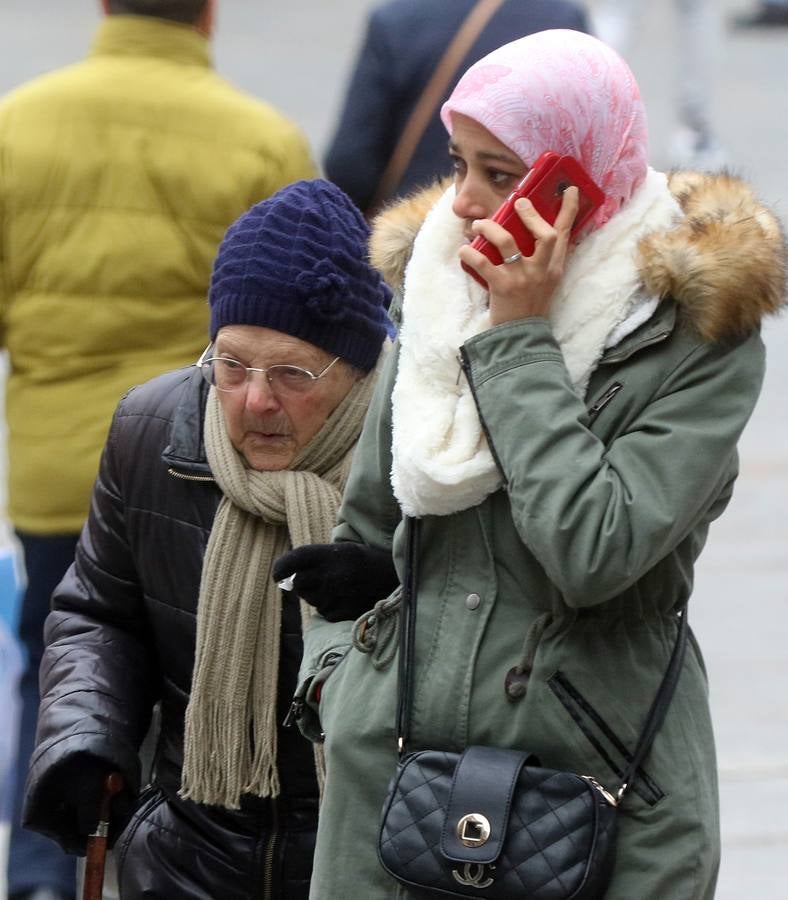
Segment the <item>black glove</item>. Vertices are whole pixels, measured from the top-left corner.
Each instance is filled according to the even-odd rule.
[[[94,832],[98,821],[104,778],[114,770],[106,761],[80,752],[56,765],[44,775],[26,804],[25,819],[30,819],[30,826],[55,839],[68,854],[85,855],[88,836]],[[110,847],[127,824],[135,807],[134,793],[127,787],[112,799],[108,843]]]
[[[306,545],[292,550],[277,559],[273,566],[273,579],[278,582],[295,575],[292,591],[315,608],[326,619],[331,622],[354,620],[392,592],[399,582],[390,552],[354,542]]]

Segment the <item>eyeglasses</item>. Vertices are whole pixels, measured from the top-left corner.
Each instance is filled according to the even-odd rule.
[[[336,357],[316,374],[300,366],[280,364],[265,368],[261,367],[248,367],[236,360],[228,357],[212,357],[204,358],[204,353],[196,364],[206,381],[218,390],[225,392],[233,392],[245,388],[252,378],[253,373],[259,373],[264,375],[273,392],[279,395],[290,394],[302,394],[311,390],[317,381],[327,373],[341,357]],[[209,352],[213,347],[208,347],[205,352]]]

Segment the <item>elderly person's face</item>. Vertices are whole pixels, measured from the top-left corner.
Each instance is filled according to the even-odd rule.
[[[306,389],[291,390],[286,379],[274,378],[272,385],[263,373],[255,372],[237,390],[217,392],[231,442],[253,470],[264,471],[285,470],[319,431],[359,377],[358,371],[340,359],[317,380],[308,382]],[[247,367],[268,368],[278,365],[298,366],[317,375],[333,362],[333,356],[312,344],[281,332],[258,326],[238,325],[219,329],[212,356],[232,359]]]

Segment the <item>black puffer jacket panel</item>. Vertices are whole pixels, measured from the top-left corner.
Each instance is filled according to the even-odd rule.
[[[184,717],[190,689],[196,638],[196,611],[203,557],[221,494],[207,464],[201,436],[207,388],[197,369],[191,367],[161,376],[129,392],[120,403],[113,420],[92,499],[91,511],[77,548],[75,562],[56,591],[45,631],[46,650],[41,670],[42,701],[37,739],[28,782],[25,823],[54,837],[69,851],[80,851],[85,839],[71,833],[56,804],[58,772],[78,759],[92,758],[121,771],[136,794],[139,787],[138,749],[148,727],[154,703],[161,703],[161,726],[152,778],[160,796],[172,804],[176,822],[211,815],[212,824],[204,823],[206,835],[226,821],[262,856],[258,848],[288,844],[276,836],[290,827],[307,836],[305,850],[315,827],[317,796],[312,750],[296,729],[279,729],[279,763],[283,797],[277,801],[248,798],[240,814],[189,804],[189,816],[183,816],[184,805],[176,799],[182,762]],[[279,722],[283,721],[294,688],[301,655],[300,620],[296,605],[285,603],[279,688]],[[311,864],[311,848],[297,879],[302,881]],[[185,858],[167,867],[194,871]],[[139,829],[143,804],[127,830]],[[173,854],[190,842],[171,841]],[[228,895],[206,887],[205,897]],[[256,877],[252,896],[259,896],[260,880]],[[282,889],[275,896],[302,896]]]

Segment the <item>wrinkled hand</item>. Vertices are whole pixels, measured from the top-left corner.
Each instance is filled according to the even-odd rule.
[[[88,836],[94,832],[98,823],[103,784],[106,777],[114,769],[107,763],[87,754],[78,754],[56,766],[49,772],[39,790],[38,805],[45,804],[49,812],[47,818],[52,827],[52,835],[66,851],[73,854],[84,855]],[[134,809],[135,801],[130,790],[124,789],[112,799],[108,844],[110,848],[126,825]]]
[[[484,255],[467,245],[460,249],[460,259],[475,269],[488,283],[490,296],[489,301],[491,322],[492,326],[529,317],[546,317],[549,313],[553,296],[564,274],[570,242],[571,229],[579,208],[579,190],[574,186],[565,190],[560,211],[553,226],[549,225],[535,209],[530,200],[523,198],[516,201],[515,208],[521,220],[535,238],[535,250],[532,256],[519,258],[516,262],[494,265]],[[490,219],[481,219],[473,223],[473,230],[494,244],[504,259],[519,252],[512,234]]]
[[[367,611],[379,600],[388,596],[399,583],[390,552],[353,542],[306,545],[290,551],[275,561],[272,572],[274,580],[278,582],[294,574],[293,592],[315,608],[326,619],[331,622],[354,620]]]

